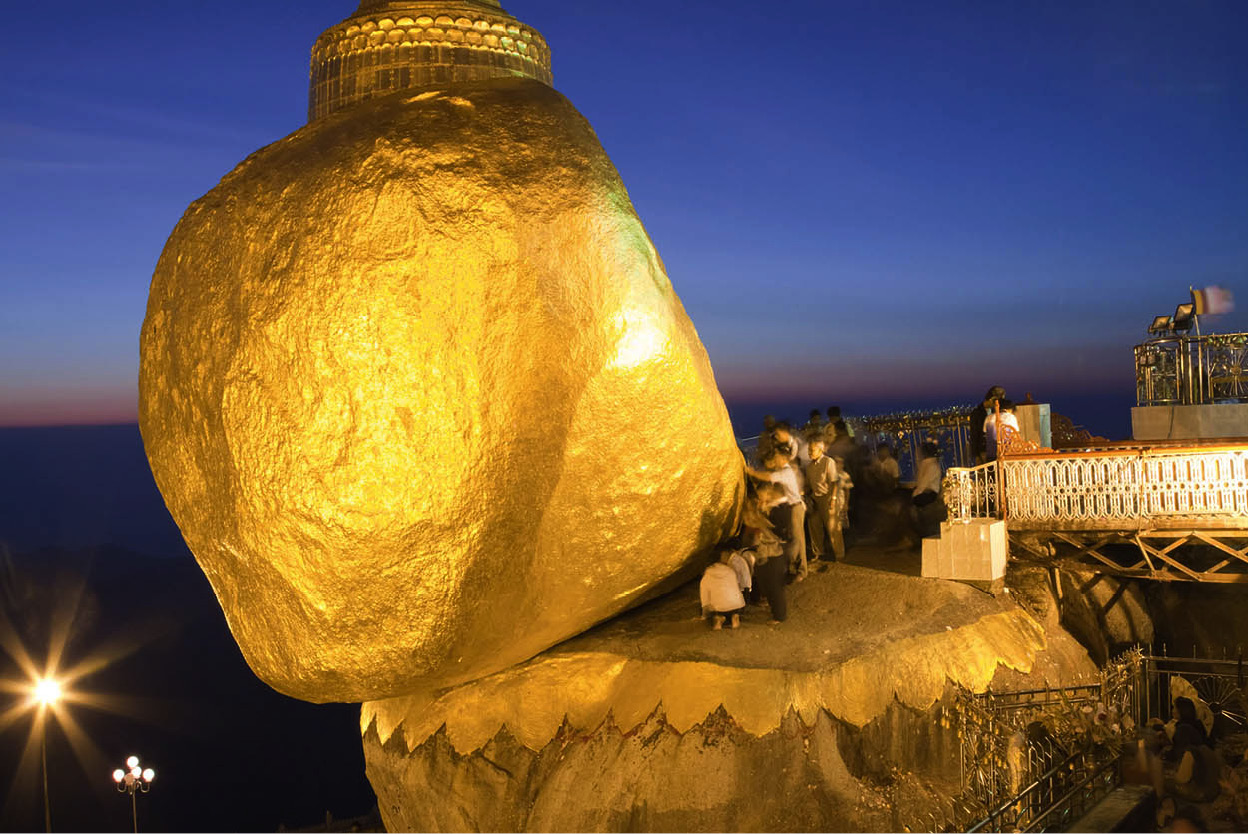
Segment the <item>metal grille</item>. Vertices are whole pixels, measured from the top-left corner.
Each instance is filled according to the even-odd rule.
[[[943,483],[942,491],[951,521],[968,521],[975,518],[996,518],[999,513],[997,497],[998,487],[997,463],[993,462],[970,468],[952,468],[947,471]]]
[[[1137,403],[1142,406],[1248,401],[1248,333],[1170,337],[1151,340],[1135,347]]]
[[[1065,829],[1118,784],[1120,774],[1116,765],[1122,742],[1142,707],[1139,696],[1144,658],[1141,651],[1134,649],[1106,666],[1098,683],[1071,687],[982,694],[960,693],[953,707],[961,741],[964,796],[954,803],[954,808],[982,808],[979,817],[944,820],[936,829],[974,831],[1044,831]]]

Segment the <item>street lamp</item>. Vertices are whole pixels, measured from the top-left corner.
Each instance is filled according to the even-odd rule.
[[[40,726],[42,776],[45,819],[45,831],[51,833],[50,804],[48,785],[47,752],[47,733],[48,711],[58,703],[63,693],[61,684],[53,678],[47,677],[36,680],[33,690],[33,697],[38,706],[39,713],[37,719]]]
[[[132,755],[126,759],[126,769],[119,768],[113,771],[112,776],[119,792],[129,792],[132,802],[132,815],[135,834],[138,832],[137,823],[137,802],[136,797],[138,792],[147,793],[151,788],[151,784],[156,775],[153,768],[141,768],[139,757]]]

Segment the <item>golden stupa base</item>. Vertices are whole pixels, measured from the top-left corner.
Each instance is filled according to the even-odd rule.
[[[974,691],[1094,680],[1097,668],[1069,634],[1041,626],[1006,594],[995,598],[963,585],[837,565],[790,588],[790,620],[770,627],[766,607],[750,607],[739,630],[710,631],[697,617],[696,583],[508,670],[442,693],[366,703],[361,718],[369,777],[390,830],[898,830],[897,809],[910,800],[883,797],[873,781],[876,774],[903,773],[916,809],[946,788],[941,779],[958,776],[955,731],[939,727],[939,702],[953,683]]]

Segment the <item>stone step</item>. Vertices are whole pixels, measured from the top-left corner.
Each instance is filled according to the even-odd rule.
[[[1110,793],[1070,827],[1067,832],[1126,832],[1155,830],[1155,793],[1149,785],[1122,785]]]

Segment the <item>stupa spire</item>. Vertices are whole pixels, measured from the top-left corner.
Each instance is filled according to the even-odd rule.
[[[552,80],[549,48],[540,34],[508,14],[497,0],[361,0],[355,14],[321,34],[312,49],[309,96],[309,122],[369,99],[402,89],[502,77],[529,77],[550,85]]]

